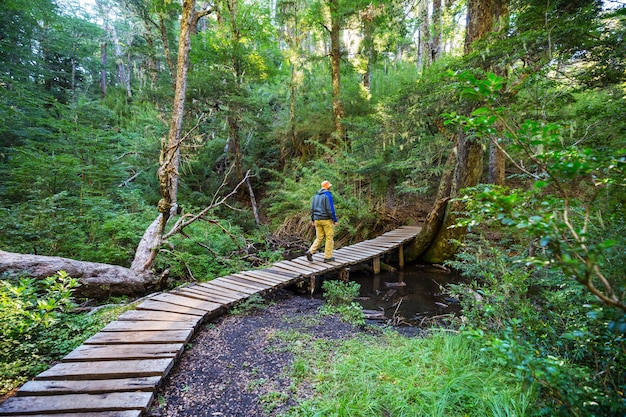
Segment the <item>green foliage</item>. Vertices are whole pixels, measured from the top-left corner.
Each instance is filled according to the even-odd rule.
[[[66,354],[83,340],[77,341],[73,334],[76,330],[87,327],[87,324],[74,321],[70,312],[73,307],[72,292],[79,285],[77,281],[69,276],[63,271],[59,271],[56,275],[40,280],[24,277],[15,282],[4,280],[0,281],[0,332],[3,336],[0,340],[0,394],[5,394],[31,377],[49,366],[49,362]]]
[[[470,285],[456,288],[462,296],[467,323],[472,331],[503,364],[511,367],[519,378],[541,387],[542,413],[548,415],[611,416],[623,410],[626,404],[623,388],[626,384],[624,348],[625,320],[624,291],[626,284],[625,272],[614,266],[624,260],[624,213],[618,208],[622,206],[626,161],[626,154],[603,141],[594,141],[597,147],[583,147],[577,136],[578,128],[555,123],[526,120],[518,124],[501,105],[499,94],[505,83],[503,79],[492,74],[481,80],[464,72],[461,76],[462,94],[483,104],[468,117],[449,115],[449,119],[460,123],[467,132],[480,138],[498,142],[506,151],[525,156],[525,165],[517,164],[521,184],[528,184],[524,189],[482,185],[463,192],[468,216],[461,224],[473,230],[491,231],[491,240],[467,241],[463,252],[451,264],[473,280]],[[503,232],[509,240],[492,239]]]
[[[239,227],[226,220],[217,220],[213,221],[198,221],[185,228],[183,233],[170,237],[160,250],[155,263],[155,269],[160,270],[168,269],[168,276],[177,282],[186,281],[209,281],[215,278],[265,264],[282,259],[280,252],[270,246],[266,231],[260,230],[248,235]]]
[[[258,294],[253,294],[242,302],[237,304],[231,310],[232,315],[249,315],[261,310],[267,308],[267,304],[264,298]]]
[[[354,298],[358,297],[360,288],[359,284],[353,281],[346,282],[333,280],[327,280],[323,282],[322,287],[324,291],[324,295],[326,302],[332,306],[338,306],[348,304],[352,302]]]
[[[98,197],[81,199],[61,192],[54,197],[16,204],[9,208],[2,210],[3,214],[0,218],[0,226],[4,231],[0,238],[0,246],[8,248],[15,252],[44,254],[71,257],[78,259],[122,265],[127,265],[131,261],[134,250],[149,219],[145,208],[139,207],[144,211],[139,213],[125,212],[121,205],[112,203],[110,199]],[[130,195],[121,195],[124,200]]]
[[[608,277],[602,272],[605,262],[605,250],[619,243],[593,233],[591,218],[603,208],[596,203],[598,195],[603,192],[622,192],[626,184],[626,150],[617,150],[612,153],[582,147],[565,136],[565,129],[558,124],[527,120],[515,130],[503,107],[496,107],[499,93],[505,81],[491,73],[482,81],[467,72],[459,77],[466,86],[461,93],[486,105],[477,109],[468,117],[451,114],[449,120],[462,124],[465,130],[483,138],[492,139],[498,135],[498,126],[504,126],[502,134],[508,147],[524,154],[534,166],[534,172],[517,165],[532,185],[528,190],[513,190],[492,186],[478,186],[464,198],[472,215],[463,225],[497,222],[508,229],[526,232],[538,249],[527,260],[538,265],[550,266],[562,270],[565,276],[575,279],[606,304],[616,306],[626,312],[626,304],[612,288],[626,278],[622,276]]]
[[[440,74],[448,67],[455,65],[457,61],[448,59],[441,61],[423,73],[417,81],[410,81],[400,86],[397,93],[384,101],[374,118],[375,125],[380,126],[378,134],[363,137],[356,150],[362,150],[361,156],[364,160],[364,168],[374,182],[389,178],[388,182],[375,189],[378,195],[384,195],[384,191],[391,187],[404,194],[431,194],[436,192],[436,184],[441,175],[452,144],[449,137],[453,133],[443,127],[440,114],[454,106],[455,92],[449,79]],[[406,116],[396,117],[401,114]]]
[[[316,393],[310,398],[304,399],[286,414],[291,417],[331,415],[340,416],[377,416],[381,415],[406,416],[533,416],[532,406],[535,395],[533,390],[526,391],[513,375],[478,348],[479,344],[467,337],[437,331],[427,338],[405,338],[390,332],[381,337],[358,337],[343,342],[337,347],[322,346],[306,350],[307,366],[310,371],[301,377],[301,382],[306,385],[313,384]]]
[[[564,280],[562,274],[528,268],[518,260],[523,259],[522,253],[514,254],[519,247],[512,241],[499,242],[503,247],[491,245],[489,241],[473,236],[465,242],[464,249],[451,265],[474,279],[469,285],[452,286],[462,303],[467,333],[481,341],[496,360],[512,369],[519,380],[540,387],[541,400],[538,405],[542,415],[612,416],[625,405],[620,387],[626,382],[623,370],[626,358],[620,354],[626,346],[622,331],[617,331],[617,325],[607,326],[607,322],[621,323],[620,318],[613,309],[593,305],[594,299],[575,282]],[[510,244],[510,249],[502,249]]]
[[[212,222],[196,222],[186,228],[184,234],[178,234],[171,237],[158,254],[155,264],[157,270],[169,269],[169,276],[178,281],[207,281],[220,276],[245,269],[248,265],[237,255],[238,251],[245,247],[247,242],[241,229],[224,220]]]
[[[358,283],[351,281],[348,282],[325,280],[322,285],[326,302],[320,310],[321,314],[328,315],[338,314],[345,322],[357,325],[363,325],[365,322],[361,306],[357,303],[353,301],[359,294],[360,286]]]
[[[128,307],[113,306],[99,309],[95,314],[85,313],[76,313],[72,311],[75,306],[72,296],[73,290],[79,285],[76,279],[70,277],[62,270],[55,275],[41,280],[25,277],[10,281],[4,280],[0,281],[0,351],[0,395],[6,394],[47,368],[54,362],[59,360],[82,343],[89,337],[99,331]]]

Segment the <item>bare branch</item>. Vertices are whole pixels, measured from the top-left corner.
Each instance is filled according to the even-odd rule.
[[[165,240],[177,233],[181,232],[183,229],[196,221],[202,218],[211,210],[221,205],[226,203],[226,201],[238,191],[239,187],[243,185],[249,176],[250,171],[248,171],[244,177],[235,187],[228,195],[224,196],[217,201],[213,201],[210,205],[205,208],[199,213],[195,215],[187,215],[180,218],[168,233],[163,236],[163,240]]]
[[[128,186],[130,182],[131,182],[139,176],[142,172],[143,171],[138,171],[138,172],[118,185],[118,187]]]

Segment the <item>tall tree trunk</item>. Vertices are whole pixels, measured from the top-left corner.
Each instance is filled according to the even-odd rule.
[[[375,18],[380,12],[379,8],[370,3],[361,13],[361,18],[363,22],[363,39],[362,43],[363,51],[366,61],[366,70],[363,76],[363,86],[369,93],[371,84],[371,75],[372,65],[375,59],[374,53],[375,54],[373,34],[373,22]]]
[[[467,136],[464,132],[460,132],[457,147],[457,162],[450,192],[450,197],[457,197],[461,189],[473,186],[478,184],[482,175],[483,163],[483,147],[479,142]],[[453,227],[457,220],[457,213],[463,209],[463,204],[455,200],[449,201],[445,210],[445,217],[435,237],[428,248],[421,256],[422,260],[432,263],[440,263],[450,258],[457,252],[459,247],[458,242],[462,241],[466,233],[466,229],[462,227]]]
[[[373,51],[372,26],[372,21],[369,19],[364,19],[364,24],[363,39],[364,49],[366,61],[366,69],[363,75],[363,86],[369,93],[371,82],[371,74]]]
[[[488,183],[493,184],[500,185],[504,185],[505,181],[505,156],[503,152],[492,141],[489,148],[489,158]]]
[[[150,88],[155,88],[157,82],[158,76],[157,62],[155,58],[155,52],[154,40],[150,28],[152,27],[146,22],[144,22],[144,27],[145,33],[143,37],[148,47],[148,64],[150,83]]]
[[[483,146],[478,142],[467,136],[464,131],[460,131],[454,151],[457,155],[457,161],[449,197],[457,197],[461,189],[477,185],[482,175],[484,154]],[[445,209],[445,217],[428,247],[420,257],[427,262],[439,263],[451,258],[458,251],[458,244],[464,237],[467,229],[460,227],[452,227],[456,223],[457,213],[462,210],[462,203],[451,199]],[[494,22],[499,9],[497,5],[506,0],[468,0],[468,6],[465,45],[465,53],[469,54],[472,50],[473,43],[482,38],[494,29]],[[434,230],[428,223],[424,230]],[[434,210],[440,212],[441,208],[437,204]],[[430,219],[439,218],[431,213]]]
[[[345,129],[343,125],[344,112],[341,97],[340,68],[341,57],[340,40],[340,36],[341,18],[338,9],[338,4],[339,0],[331,0],[329,4],[330,8],[331,20],[330,36],[331,46],[330,56],[331,60],[332,96],[333,119],[335,126],[335,134],[339,142],[345,140]]]
[[[159,168],[157,172],[159,178],[161,199],[158,204],[159,215],[144,234],[137,251],[131,268],[135,270],[147,270],[151,268],[161,245],[166,225],[171,215],[177,212],[177,200],[179,153],[181,142],[181,131],[184,113],[190,43],[193,16],[195,7],[195,0],[183,0],[183,6],[180,24],[180,30],[175,92],[170,126],[167,143],[162,146]]]
[[[172,80],[175,80],[174,66],[173,61],[171,55],[167,33],[164,20],[162,15],[159,15],[159,29],[161,37],[161,40],[163,44],[166,60],[170,74]],[[176,89],[176,83],[175,86]]]
[[[432,34],[431,39],[432,39],[430,48],[431,56],[431,63],[435,62],[441,57],[442,53],[442,19],[441,0],[433,0],[432,27]]]
[[[100,91],[101,97],[103,100],[106,96],[106,64],[107,60],[106,45],[106,41],[103,40],[100,45],[101,49],[100,58],[101,69],[100,70]]]
[[[129,76],[126,72],[126,68],[123,59],[123,54],[115,26],[111,25],[109,29],[112,37],[116,58],[116,64],[117,64],[120,83],[126,90],[128,97],[132,97],[132,93],[130,87],[130,81]]]
[[[297,79],[296,76],[296,65],[294,61],[291,64],[290,91],[289,104],[289,121],[288,134],[290,138],[293,150],[298,155],[302,155],[304,152],[297,140],[295,132],[296,108]]]
[[[488,183],[500,185],[505,185],[505,179],[506,159],[504,153],[494,142],[498,138],[493,138],[490,144],[489,153]],[[498,32],[501,38],[505,38],[509,27],[509,7],[508,0],[495,0],[494,11],[494,30]],[[504,77],[507,71],[507,67],[493,67],[492,69],[496,74]]]
[[[96,3],[104,22],[104,30],[109,33],[114,47],[114,54],[115,52],[117,71],[120,84],[127,90],[127,94],[130,98],[131,93],[123,60],[123,55],[122,51],[115,27],[109,20],[108,15],[110,8],[108,3],[102,0],[98,0]]]
[[[231,61],[235,83],[235,91],[231,94],[234,96],[240,94],[243,81],[242,63],[240,57],[241,31],[238,25],[238,16],[239,0],[229,0],[225,2],[230,16],[231,56]],[[243,180],[243,164],[241,140],[241,130],[239,122],[240,118],[241,108],[236,99],[230,99],[229,106],[229,114],[227,119],[229,127],[229,143],[228,148],[231,158],[232,163],[234,164],[237,181]]]
[[[418,7],[418,15],[420,22],[418,53],[418,66],[422,71],[431,65],[430,58],[431,56],[429,42],[430,44],[430,31],[429,27],[430,23],[428,12],[428,0],[421,0]]]
[[[464,51],[466,55],[472,52],[472,44],[476,41],[482,39],[483,37],[494,29],[494,24],[495,16],[497,11],[496,7],[499,0],[468,0],[466,22],[466,34],[464,44]]]

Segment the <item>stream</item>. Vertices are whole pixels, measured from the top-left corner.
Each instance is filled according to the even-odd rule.
[[[446,293],[446,285],[450,283],[459,283],[463,279],[453,271],[447,271],[430,265],[412,264],[393,272],[382,272],[378,274],[366,271],[356,271],[350,273],[350,281],[356,282],[361,285],[360,294],[357,300],[371,319],[385,324],[397,326],[419,326],[430,320],[436,320],[442,316],[459,314],[461,307],[458,301]]]

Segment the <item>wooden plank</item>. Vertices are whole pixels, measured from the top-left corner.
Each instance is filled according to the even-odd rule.
[[[246,278],[241,278],[231,275],[219,278],[220,280],[226,282],[230,282],[236,285],[240,285],[253,290],[256,290],[256,292],[260,292],[272,288],[272,285],[262,283],[254,282]]]
[[[289,271],[278,269],[272,267],[264,270],[265,271],[292,279],[296,279],[301,278],[301,274],[295,273],[291,271]]]
[[[367,247],[352,247],[349,249],[351,249],[349,253],[356,256],[368,257],[380,255],[381,251],[372,249]]]
[[[264,284],[274,287],[285,283],[285,280],[281,280],[277,278],[274,279],[266,277],[261,274],[254,274],[247,271],[243,271],[243,272],[232,274],[232,276],[248,280],[250,280]]]
[[[181,330],[194,330],[194,323],[186,322],[144,321],[138,321],[124,320],[122,321],[114,321],[105,326],[101,331],[156,331]]]
[[[185,307],[174,304],[159,301],[151,300],[146,300],[137,306],[136,309],[141,310],[151,310],[165,312],[172,312],[176,313],[194,315],[203,318],[207,313],[206,311],[193,308],[189,307]]]
[[[304,267],[296,264],[290,263],[284,261],[273,264],[273,269],[280,269],[292,272],[298,274],[298,276],[307,276],[318,273],[320,271],[313,269]]]
[[[185,288],[173,291],[174,294],[180,294],[188,297],[201,299],[202,300],[214,302],[222,305],[227,306],[231,304],[237,300],[216,295],[193,288]]]
[[[313,261],[310,261],[304,257],[295,258],[288,261],[287,262],[302,266],[307,269],[313,270],[315,272],[319,272],[322,267],[323,269],[323,254],[314,254],[313,257]]]
[[[87,339],[83,344],[87,345],[118,344],[158,344],[187,343],[193,334],[193,330],[173,330],[160,332],[152,331],[131,331],[125,332],[121,331],[115,332],[100,332]]]
[[[310,266],[306,266],[302,265],[289,261],[282,261],[272,265],[277,268],[281,268],[293,271],[297,273],[310,275],[319,271],[314,269]]]
[[[345,248],[338,249],[335,251],[333,251],[333,254],[335,255],[339,254],[337,255],[351,256],[352,252],[350,249],[350,246],[349,246]]]
[[[355,245],[353,246],[361,249],[365,248],[381,252],[390,251],[397,247],[396,245],[392,245],[386,244],[382,242],[362,242],[361,244]]]
[[[203,285],[201,284],[197,284],[189,288],[194,291],[200,292],[209,296],[216,296],[225,299],[229,300],[230,303],[240,300],[242,296],[246,296],[245,294],[237,293]]]
[[[93,412],[66,413],[44,414],[19,414],[20,416],[25,417],[92,417],[141,417],[142,413],[142,410],[125,410],[121,411],[115,411]],[[17,414],[10,414],[13,415],[19,415]]]
[[[396,244],[375,240],[369,240],[360,242],[350,246],[352,247],[365,246],[379,248],[391,248],[395,246],[396,246]]]
[[[398,245],[402,244],[403,239],[396,237],[379,237],[374,240],[377,242],[379,242],[394,246],[398,246]]]
[[[361,263],[366,261],[372,257],[374,256],[378,256],[378,254],[377,253],[373,254],[369,254],[357,253],[349,251],[343,251],[345,252],[338,253],[337,256],[341,258],[345,258],[350,259],[353,261],[351,262]]]
[[[196,325],[203,318],[194,315],[171,313],[173,312],[164,312],[149,310],[129,310],[118,317],[118,321],[123,320],[140,321],[138,320],[149,321],[165,321],[184,322]]]
[[[239,301],[243,298],[247,298],[249,295],[249,293],[242,291],[238,289],[235,289],[221,285],[219,285],[219,281],[213,280],[205,283],[197,284],[211,290],[223,292],[223,293],[239,297]]]
[[[286,269],[282,266],[278,265],[275,264],[272,269],[274,271],[288,273],[293,273],[295,272],[291,269]],[[317,271],[319,272],[314,272],[307,274],[297,273],[297,275],[295,275],[293,279],[303,278],[306,277],[314,275],[321,271]]]
[[[291,278],[301,278],[303,275],[302,271],[291,268],[291,269],[284,268],[284,261],[273,264],[270,269],[274,272],[285,276]]]
[[[241,275],[250,276],[257,278],[262,279],[269,283],[273,283],[275,285],[279,285],[284,284],[290,280],[285,277],[280,276],[263,271],[259,270],[260,271],[244,271],[240,272]]]
[[[61,363],[56,365],[36,376],[34,380],[86,380],[127,378],[156,376],[163,377],[169,372],[174,362],[174,358],[164,358],[162,359],[127,360],[96,362],[75,362]]]
[[[326,268],[324,265],[317,262],[312,262],[305,259],[301,260],[299,258],[291,260],[291,262],[298,264],[313,270],[315,272],[321,272],[325,270]]]
[[[267,269],[262,269],[264,270],[255,270],[254,272],[268,278],[277,280],[279,282],[283,284],[287,284],[299,278],[297,277],[289,277],[282,274],[278,274],[274,271],[271,271]]]
[[[154,391],[161,381],[161,378],[157,376],[151,377],[100,380],[80,380],[40,381],[32,380],[27,382],[17,391],[16,396],[34,396],[41,395],[82,393],[85,394],[98,394],[110,392],[132,392],[141,391],[150,392]]]
[[[218,278],[211,281],[210,283],[218,287],[219,287],[245,293],[245,294],[250,295],[257,293],[258,291],[254,289],[238,285],[228,281],[221,278]]]
[[[189,307],[201,310],[208,312],[213,312],[223,307],[221,304],[206,301],[198,300],[198,299],[170,293],[163,293],[154,296],[150,298],[152,300],[165,302],[182,306]]]
[[[0,407],[0,415],[20,415],[40,413],[44,414],[52,412],[58,413],[63,412],[85,413],[96,411],[123,411],[131,409],[145,411],[148,409],[153,399],[153,393],[149,392],[125,392],[121,393],[111,393],[94,395],[88,394],[76,394],[45,396],[19,397],[12,397],[6,400]]]
[[[63,358],[61,362],[76,362],[114,360],[147,359],[168,358],[175,358],[182,353],[184,347],[184,343],[153,344],[144,344],[94,345],[82,345],[78,347]]]
[[[347,262],[355,263],[359,263],[363,261],[363,258],[350,253],[351,252],[343,251],[335,251],[332,255],[338,259],[343,259]]]

